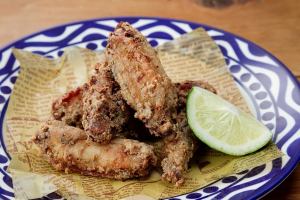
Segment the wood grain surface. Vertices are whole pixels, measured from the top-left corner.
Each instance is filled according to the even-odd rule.
[[[220,8],[203,6],[203,1],[205,1],[207,6],[211,2],[215,3],[219,0],[112,0],[74,0],[70,1],[60,0],[0,0],[0,46],[3,46],[19,38],[40,30],[65,23],[94,18],[117,16],[147,16],[164,17],[180,19],[203,23],[226,30],[248,39],[258,44],[269,51],[286,64],[293,73],[300,79],[300,0],[236,0],[230,5],[226,5]],[[300,167],[298,167],[281,185],[269,194],[262,199],[300,199]]]

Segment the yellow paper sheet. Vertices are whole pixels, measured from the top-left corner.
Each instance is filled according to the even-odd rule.
[[[8,151],[12,158],[9,171],[12,175],[16,199],[25,199],[38,198],[55,191],[68,199],[106,199],[110,200],[121,199],[155,199],[173,196],[188,192],[204,186],[225,176],[272,161],[282,155],[275,145],[270,144],[257,153],[241,157],[228,156],[218,152],[204,148],[197,157],[198,161],[193,163],[191,168],[186,176],[186,182],[182,187],[177,188],[170,184],[160,181],[160,174],[154,170],[149,177],[139,180],[118,181],[74,174],[65,174],[55,170],[44,160],[37,147],[31,141],[37,129],[41,123],[49,118],[52,101],[67,91],[85,83],[92,72],[93,66],[103,58],[102,52],[93,52],[89,50],[72,47],[67,49],[61,58],[53,60],[21,50],[14,50],[14,54],[21,64],[21,72],[15,85],[9,104],[5,121],[5,141]],[[186,80],[203,80],[208,82],[216,88],[219,95],[226,99],[247,112],[250,112],[247,106],[231,76],[228,72],[222,54],[217,46],[203,29],[198,29],[173,41],[168,42],[157,48],[158,54],[167,73],[174,82]]]

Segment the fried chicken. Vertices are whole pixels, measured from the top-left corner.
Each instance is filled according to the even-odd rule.
[[[106,53],[106,62],[97,64],[95,68],[95,75],[90,78],[89,82],[82,87],[67,94],[53,104],[53,117],[64,122],[49,121],[41,129],[34,140],[40,147],[53,167],[59,170],[78,172],[89,175],[119,179],[125,179],[144,176],[148,175],[152,166],[160,166],[162,170],[162,179],[178,186],[184,184],[184,176],[188,169],[188,165],[198,145],[197,141],[188,125],[186,113],[186,101],[187,95],[192,86],[199,86],[216,94],[215,89],[204,81],[188,81],[173,84],[163,69],[160,61],[155,51],[150,45],[142,34],[125,22],[120,22],[109,38]],[[63,122],[69,125],[80,127],[78,124],[79,120],[83,127],[84,131],[74,127],[66,126]],[[124,139],[127,137],[149,142],[152,146],[132,139]],[[90,137],[92,141],[86,139]]]
[[[113,136],[114,135],[122,131],[123,126],[128,120],[129,111],[128,110],[128,106],[123,99],[121,94],[119,88],[118,84],[114,80],[112,74],[110,65],[106,62],[102,63],[98,63],[95,68],[95,75],[90,78],[89,83],[85,84],[83,88],[83,114],[82,121],[83,127],[86,132],[90,138],[94,141],[101,143],[109,143]]]
[[[183,111],[185,112],[187,96],[189,91],[190,91],[193,86],[197,86],[207,90],[213,93],[217,94],[217,92],[215,88],[208,83],[203,81],[197,80],[199,81],[186,81],[178,83],[175,83],[176,91],[177,89],[178,99],[178,105],[177,110],[178,108],[179,112]]]
[[[83,114],[82,105],[82,87],[79,87],[75,89],[68,92],[61,97],[54,101],[52,105],[52,115],[54,119],[62,121],[66,124],[72,126],[78,127],[79,128],[83,128],[82,123],[82,112]]]
[[[193,155],[197,148],[198,144],[197,140],[194,136],[191,130],[188,125],[186,113],[186,98],[190,89],[194,86],[198,86],[208,90],[212,92],[216,93],[216,91],[212,86],[205,82],[199,81],[187,81],[175,84],[177,91],[179,100],[177,110],[176,125],[174,131],[170,134],[164,137],[159,141],[154,144],[155,152],[158,157],[160,163],[163,170],[162,179],[179,186],[184,183],[184,175],[188,169],[188,164]]]
[[[176,124],[174,129],[171,134],[165,136],[158,141],[152,144],[154,147],[154,151],[158,158],[158,163],[157,167],[161,167],[162,171],[162,180],[175,184],[177,186],[181,186],[184,182],[184,176],[188,169],[188,164],[194,153],[198,142],[194,139],[191,131],[187,123],[186,114],[183,110],[182,112],[178,113],[176,120]]]
[[[135,117],[143,121],[152,134],[159,136],[167,135],[171,131],[176,114],[177,96],[175,87],[164,71],[160,61],[155,51],[142,34],[125,22],[120,22],[113,33],[109,36],[106,54],[109,62],[112,66],[112,71],[116,81],[119,83],[123,97],[126,101],[136,112]]]
[[[151,146],[135,140],[116,138],[112,140],[110,144],[100,144],[87,140],[87,134],[81,129],[65,125],[63,122],[57,121],[47,121],[40,129],[36,135],[34,141],[40,148],[48,161],[55,169],[67,172],[78,172],[85,175],[89,175],[109,178],[121,180],[138,177],[142,177],[148,175],[152,166],[154,166],[156,162],[156,157]]]

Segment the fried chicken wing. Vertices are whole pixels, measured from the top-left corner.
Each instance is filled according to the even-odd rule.
[[[61,97],[54,101],[52,105],[52,115],[54,119],[62,121],[68,125],[73,126],[80,128],[84,128],[82,126],[82,112],[83,114],[82,105],[82,87],[79,87],[75,89],[68,92]]]
[[[155,51],[142,34],[125,22],[120,22],[109,38],[105,55],[107,61],[96,65],[94,74],[84,86],[68,93],[53,103],[52,112],[54,118],[61,121],[49,121],[43,126],[34,139],[53,167],[59,170],[77,172],[89,175],[118,179],[125,179],[144,176],[148,175],[152,166],[160,166],[162,170],[162,179],[178,186],[182,185],[184,181],[184,176],[188,169],[188,165],[198,145],[197,141],[188,125],[186,113],[186,100],[189,90],[194,86],[199,86],[216,94],[216,90],[206,82],[198,81],[188,81],[173,84],[166,74]],[[125,137],[138,139],[142,141],[147,141],[150,145]]]
[[[159,141],[154,144],[156,154],[161,165],[163,173],[162,175],[162,179],[175,184],[177,186],[183,185],[184,180],[184,175],[188,169],[188,164],[193,155],[197,148],[198,144],[198,140],[194,136],[191,130],[188,125],[186,113],[186,98],[189,91],[193,86],[198,86],[216,93],[216,90],[212,86],[205,82],[199,81],[186,81],[184,82],[175,84],[177,91],[179,100],[177,109],[178,113],[176,119],[176,125],[172,133],[164,137]]]
[[[136,112],[135,117],[143,121],[152,134],[158,136],[167,135],[172,128],[173,120],[176,115],[177,94],[174,86],[162,68],[161,63],[155,51],[142,34],[125,22],[120,22],[113,33],[109,36],[106,54],[109,62],[112,66],[112,71],[116,81],[119,83],[123,97],[126,101]]]
[[[102,63],[98,63],[95,68],[95,75],[90,78],[89,83],[85,84],[83,88],[83,114],[82,121],[83,127],[86,132],[90,138],[94,141],[101,143],[108,143],[112,138],[114,134],[121,132],[124,125],[128,120],[129,111],[128,110],[128,106],[123,99],[119,89],[118,85],[113,78],[110,66],[107,62]]]
[[[188,128],[186,118],[185,120],[186,114],[183,112],[178,114],[176,126],[176,131],[174,131],[170,134],[162,138],[158,141],[152,144],[154,147],[154,151],[158,158],[158,167],[162,169],[162,180],[172,183],[178,186],[182,185],[184,182],[184,176],[188,169],[188,164],[194,153],[196,148],[196,142],[193,138],[191,130]]]
[[[85,132],[78,128],[67,126],[62,122],[58,121],[48,121],[43,125],[34,138],[34,142],[38,145],[48,161],[55,169],[67,172],[78,172],[82,174],[123,180],[136,177],[140,177],[148,175],[152,166],[154,166],[156,162],[156,157],[151,146],[141,142],[134,140],[116,138],[112,140],[110,144],[100,144],[87,140],[87,136]]]
[[[217,92],[215,88],[208,83],[203,81],[198,80],[196,81],[186,81],[178,83],[175,83],[176,91],[177,89],[178,99],[178,104],[177,108],[179,112],[185,111],[186,105],[186,101],[188,93],[191,89],[193,86],[197,86],[207,90],[213,93],[217,94]]]

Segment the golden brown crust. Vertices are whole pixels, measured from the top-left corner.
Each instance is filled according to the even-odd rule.
[[[179,109],[179,113],[183,108],[185,110],[187,96],[189,92],[193,86],[197,86],[207,90],[213,93],[217,94],[217,92],[215,88],[207,82],[198,80],[196,81],[191,81],[187,80],[179,83],[175,83],[176,91],[177,89],[178,99],[178,105],[177,109]]]
[[[112,70],[116,81],[119,83],[123,97],[127,102],[136,112],[135,117],[143,121],[152,134],[159,136],[168,134],[172,128],[173,120],[175,118],[176,112],[177,97],[176,90],[170,79],[167,76],[162,67],[159,59],[154,49],[150,45],[142,34],[125,22],[120,22],[113,33],[109,37],[106,54],[108,59],[112,66]]]
[[[113,135],[117,134],[122,131],[122,128],[128,119],[128,106],[123,99],[121,93],[120,93],[118,84],[114,81],[110,67],[105,63],[98,63],[95,67],[95,75],[92,76],[87,84],[74,90],[68,92],[53,102],[52,107],[52,115],[54,119],[62,121],[68,125],[80,128],[85,129],[90,139],[91,139],[100,143],[107,143],[112,139]]]
[[[162,169],[163,173],[162,175],[162,179],[178,186],[182,185],[184,182],[184,176],[188,169],[188,164],[193,155],[198,145],[198,140],[194,136],[191,130],[188,125],[186,113],[186,98],[190,89],[194,86],[198,86],[216,93],[216,90],[212,86],[205,82],[201,81],[186,81],[184,82],[175,84],[177,91],[179,100],[178,103],[178,113],[176,119],[176,125],[173,132],[169,135],[164,137],[154,145],[156,149],[155,151],[161,164]]]
[[[48,161],[55,169],[67,172],[78,172],[82,174],[122,180],[132,178],[146,176],[149,174],[151,167],[156,164],[156,157],[151,146],[144,143],[133,140],[116,138],[112,140],[110,144],[101,144],[86,140],[87,138],[86,134],[83,130],[70,126],[66,126],[63,122],[57,121],[49,121],[43,125],[36,135],[34,142],[38,145]]]
[[[83,114],[82,121],[83,127],[86,132],[90,138],[94,141],[101,143],[109,143],[113,136],[114,135],[122,131],[123,126],[128,120],[128,107],[122,97],[120,93],[118,84],[113,80],[111,69],[107,62],[103,63],[98,63],[95,68],[95,75],[90,78],[89,83],[85,84],[83,88]]]
[[[88,175],[119,179],[125,179],[144,176],[148,175],[152,166],[158,163],[162,169],[162,179],[178,186],[182,185],[184,181],[184,176],[188,169],[188,164],[198,145],[188,125],[186,113],[186,101],[187,95],[192,86],[199,86],[216,94],[216,90],[206,82],[198,81],[188,81],[173,84],[164,71],[154,49],[150,45],[142,34],[125,22],[120,22],[108,40],[106,55],[107,62],[96,64],[95,73],[84,86],[68,93],[53,103],[53,118],[63,121],[49,121],[41,129],[34,140],[40,147],[53,167],[66,172],[70,171]],[[137,138],[142,141],[148,141],[159,138],[153,136],[161,136],[162,138],[151,146],[138,141],[124,138],[124,137]],[[83,127],[85,131],[65,125],[64,123],[81,128]],[[132,118],[132,112],[137,119]],[[149,137],[148,130],[153,135]],[[129,108],[127,102],[134,111]]]
[[[190,160],[193,156],[193,154],[196,148],[195,142],[194,142],[191,130],[188,128],[187,123],[185,118],[186,114],[182,112],[178,116],[175,130],[170,134],[164,137],[153,146],[160,148],[159,150],[155,149],[158,159],[161,163],[162,173],[162,179],[166,181],[174,184],[177,186],[181,186],[184,182],[184,176],[188,169],[188,164]]]
[[[82,119],[82,91],[82,87],[79,87],[75,89],[68,92],[61,97],[55,100],[52,105],[52,115],[55,120],[59,120],[62,121],[68,125],[73,126],[80,128],[83,128],[81,123]]]

